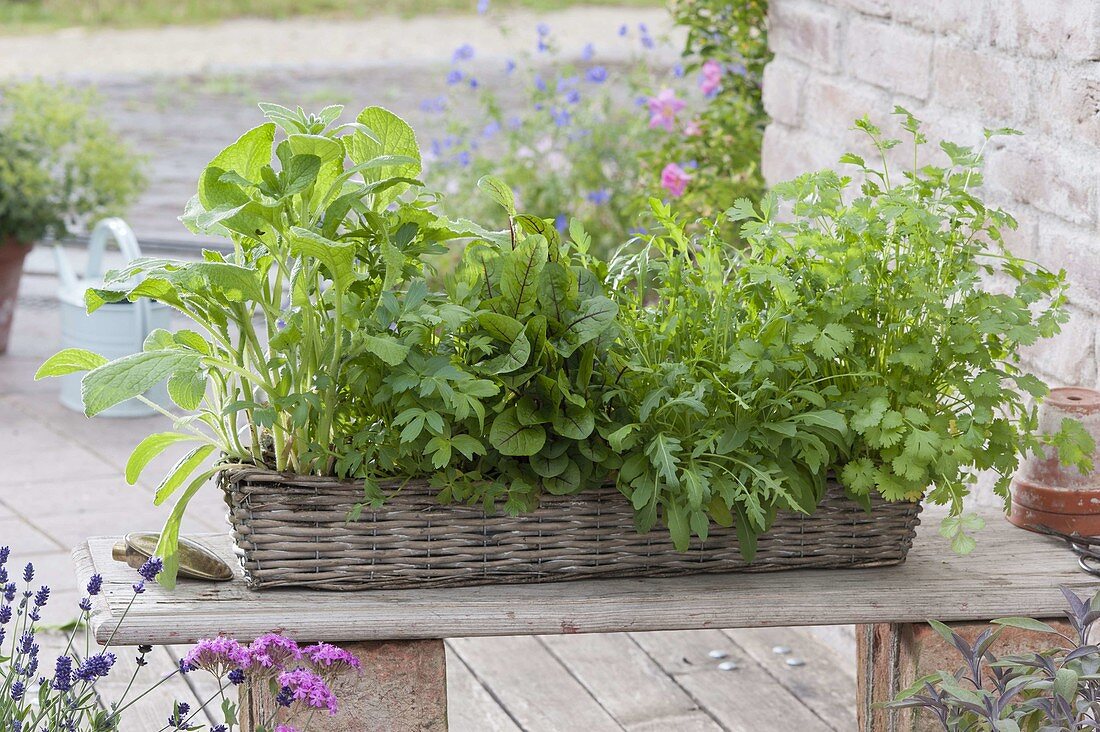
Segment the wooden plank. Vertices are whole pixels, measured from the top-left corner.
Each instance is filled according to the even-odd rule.
[[[596,580],[535,585],[498,585],[464,588],[339,593],[308,590],[250,591],[242,580],[219,584],[183,581],[174,592],[152,586],[137,602],[119,633],[120,642],[184,643],[221,632],[245,638],[280,629],[296,637],[337,642],[363,640],[572,633],[922,621],[930,617],[947,621],[980,620],[1009,615],[1056,617],[1064,613],[1064,599],[1057,588],[1063,583],[1080,594],[1093,594],[1100,582],[1081,571],[1062,543],[1012,527],[1000,515],[989,514],[975,550],[964,558],[953,554],[937,532],[938,517],[926,515],[908,562],[901,566],[856,570],[825,570],[690,576],[677,578]],[[133,571],[109,558],[114,538],[94,538],[76,553],[81,583],[96,571],[105,577],[105,592],[95,599],[92,623],[99,638],[108,634],[130,599]],[[228,559],[234,556],[228,535],[200,537]]]
[[[541,640],[572,674],[625,729],[633,731],[643,729],[681,729],[690,722],[692,729],[709,732],[720,732],[721,728],[701,711],[698,706],[628,634],[621,634],[541,636]]]
[[[448,643],[447,667],[448,704],[450,732],[522,732],[519,728],[461,658]]]
[[[684,631],[635,633],[631,635],[691,697],[699,705],[732,732],[758,732],[775,728],[780,720],[783,728],[803,732],[849,732],[834,730],[786,689],[776,684],[773,678],[751,658],[738,659],[739,669],[732,671],[718,670],[718,661],[708,657],[709,651],[729,647],[729,639],[719,631],[684,632]]]
[[[560,732],[564,730],[591,732],[621,732],[622,728],[569,672],[535,637],[500,637],[487,639],[457,639],[450,643],[455,652],[494,693],[509,714],[525,732]]]
[[[738,629],[723,631],[734,643],[734,655],[741,654],[755,661],[779,684],[833,728],[845,732],[856,727],[855,707],[856,685],[854,670],[831,650],[810,636],[807,631],[794,628],[763,628],[759,629]],[[788,658],[798,658],[805,662],[804,666],[792,667],[785,664]],[[779,645],[792,649],[789,655],[777,655],[772,650]]]

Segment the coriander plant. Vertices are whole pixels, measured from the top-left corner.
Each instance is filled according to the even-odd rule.
[[[995,491],[1008,501],[1008,486],[1024,452],[1053,443],[1063,461],[1091,470],[1092,440],[1078,422],[1067,419],[1055,436],[1039,435],[1035,402],[1047,394],[1048,386],[1020,366],[1020,350],[1057,333],[1067,318],[1065,276],[1013,255],[1002,244],[1002,230],[1017,226],[1010,214],[985,204],[979,196],[983,147],[978,150],[948,142],[939,144],[947,164],[917,166],[920,148],[927,142],[918,122],[907,110],[896,108],[912,147],[912,167],[899,171],[890,169],[887,152],[899,146],[865,118],[856,123],[882,155],[882,168],[872,167],[857,155],[845,155],[841,161],[854,166],[862,182],[826,170],[775,186],[756,207],[743,199],[728,212],[751,246],[751,262],[777,270],[768,286],[752,294],[755,306],[780,321],[794,343],[817,354],[817,378],[840,393],[829,395],[830,404],[845,415],[850,440],[835,464],[842,482],[855,497],[877,491],[890,500],[915,500],[926,494],[931,501],[952,506],[945,529],[960,552],[974,545],[964,530],[974,522],[960,517],[963,499],[982,470],[996,475]],[[997,134],[1015,134],[1010,130],[986,131],[986,143]]]

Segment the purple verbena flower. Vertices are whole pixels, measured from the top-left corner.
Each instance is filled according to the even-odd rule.
[[[281,673],[278,677],[278,682],[283,692],[289,692],[290,697],[295,701],[303,702],[306,706],[316,709],[327,709],[331,715],[336,715],[338,708],[336,697],[322,678],[315,673],[306,669],[301,668]]]
[[[361,663],[357,657],[344,649],[334,645],[322,642],[305,648],[302,651],[304,657],[321,670],[330,669],[361,669]]]
[[[220,636],[212,639],[202,639],[188,651],[183,660],[193,669],[200,669],[220,677],[233,668],[245,668],[251,663],[251,656],[248,649],[235,640]]]
[[[300,661],[302,656],[301,651],[293,640],[276,633],[270,633],[259,637],[249,646],[250,664],[266,669],[284,670],[290,661]]]

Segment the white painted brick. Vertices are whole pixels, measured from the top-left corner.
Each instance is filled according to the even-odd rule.
[[[763,102],[765,110],[771,118],[789,126],[798,126],[801,121],[801,111],[803,96],[803,89],[809,72],[807,68],[782,57],[777,57],[766,66],[763,77]]]
[[[941,40],[936,43],[934,52],[932,90],[933,98],[937,103],[953,109],[975,114],[988,126],[996,126],[1002,123],[1021,125],[1026,120],[1029,106],[1026,85],[1022,80],[1027,77],[1027,67],[1018,61],[975,50],[955,43]]]
[[[769,12],[769,44],[775,53],[826,71],[834,71],[838,66],[841,29],[841,14],[831,8],[786,0],[770,3]]]
[[[1038,237],[1032,259],[1054,271],[1064,269],[1067,274],[1070,301],[1084,310],[1100,314],[1100,234],[1092,227],[1072,226],[1051,217],[1045,217],[1040,221]]]
[[[989,19],[996,11],[991,8],[988,0],[890,0],[892,17],[898,22],[923,30],[959,39],[973,45],[987,44],[991,35]],[[1000,0],[994,0],[995,7],[999,7]]]
[[[1002,48],[1021,51],[1029,55],[1042,58],[1056,57],[1072,60],[1089,60],[1100,59],[1100,5],[1094,0],[1004,0],[993,15],[991,24],[993,44]]]
[[[770,185],[792,179],[804,173],[835,166],[844,149],[842,144],[830,139],[801,130],[792,129],[777,123],[772,123],[767,127],[764,137],[762,153],[762,171],[765,179]]]
[[[933,43],[933,38],[930,34],[906,28],[897,24],[859,17],[853,17],[847,29],[844,53],[844,67],[847,73],[874,85],[918,99],[925,99],[929,91]]]
[[[1033,79],[1032,103],[1039,130],[1044,133],[1072,139],[1100,148],[1100,62],[1067,65],[1051,61],[1040,75]]]
[[[1100,328],[1100,316],[1075,308],[1070,308],[1070,319],[1062,328],[1061,333],[1022,350],[1022,362],[1025,367],[1051,375],[1059,384],[1093,386],[1098,380],[1097,352],[1097,332]]]
[[[1096,218],[1096,189],[1100,174],[1100,156],[1095,150],[1074,148],[1063,142],[1018,137],[1007,139],[987,154],[986,185],[991,188],[1006,192],[1016,201],[1024,203],[1073,223],[1093,226]]]
[[[816,74],[807,79],[804,91],[805,109],[805,128],[831,138],[839,140],[866,137],[861,133],[857,135],[847,134],[857,120],[867,114],[877,123],[882,112],[889,109],[887,94],[856,81],[852,81],[839,77],[832,77]]]
[[[848,10],[867,15],[880,16],[884,17],[890,15],[891,11],[891,0],[823,0],[828,4],[843,10]]]

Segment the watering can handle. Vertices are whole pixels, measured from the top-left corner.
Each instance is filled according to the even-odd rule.
[[[86,275],[89,280],[100,279],[103,275],[103,256],[108,240],[113,238],[127,262],[140,258],[141,252],[135,234],[126,222],[119,218],[108,218],[99,222],[92,231],[88,247],[88,259]]]

